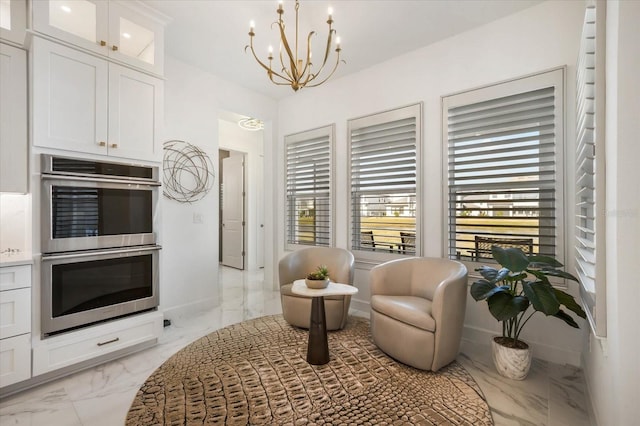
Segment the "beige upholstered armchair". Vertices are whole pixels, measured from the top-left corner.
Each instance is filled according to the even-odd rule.
[[[332,282],[352,285],[354,272],[354,255],[348,251],[340,248],[318,247],[311,247],[292,252],[283,257],[279,263],[279,278],[283,315],[285,320],[292,325],[304,328],[309,328],[311,308],[311,298],[293,294],[291,288],[294,281],[298,279],[303,279],[320,265],[326,265]],[[351,296],[326,296],[324,299],[327,330],[335,330],[342,329],[346,324]]]
[[[452,260],[437,258],[409,258],[387,262],[373,268],[370,275],[371,295],[371,330],[374,342],[380,349],[395,359],[419,369],[436,371],[454,360],[458,354],[465,314],[467,289],[467,268],[462,264]]]

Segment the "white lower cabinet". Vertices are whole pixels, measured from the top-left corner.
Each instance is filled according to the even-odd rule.
[[[158,145],[160,125],[162,121],[163,81],[154,77],[100,58],[35,36],[31,50],[32,62],[33,142],[35,146],[73,151],[77,153],[99,154],[132,159],[155,161],[161,157],[161,149]]]
[[[152,312],[94,326],[44,339],[33,347],[33,372],[34,376],[66,367],[139,344],[156,340],[161,335],[163,326],[163,315],[159,312]]]
[[[31,265],[21,265],[17,266],[0,267],[0,388],[29,379],[31,375]]]
[[[0,340],[0,387],[4,387],[15,383],[29,379],[31,376],[31,334],[26,334]]]

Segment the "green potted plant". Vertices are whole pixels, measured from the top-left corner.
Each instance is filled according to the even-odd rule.
[[[492,255],[501,267],[500,270],[486,265],[476,269],[483,277],[472,284],[470,292],[475,301],[486,300],[491,314],[494,318],[502,323],[502,336],[495,337],[492,342],[493,360],[499,373],[506,377],[521,380],[526,377],[531,363],[531,352],[528,345],[519,339],[522,329],[536,312],[541,312],[548,316],[556,317],[572,327],[580,328],[573,317],[560,307],[566,308],[582,318],[586,318],[585,312],[571,295],[552,286],[547,276],[553,276],[578,281],[573,275],[560,269],[563,265],[552,257],[536,255],[527,256],[519,248],[504,248],[492,246]]]
[[[316,270],[308,274],[305,280],[307,287],[314,289],[323,289],[327,287],[329,283],[329,271],[325,265],[319,265]]]

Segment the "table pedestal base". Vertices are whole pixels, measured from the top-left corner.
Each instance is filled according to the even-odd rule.
[[[322,365],[329,362],[329,353],[327,335],[324,299],[321,295],[320,297],[312,297],[312,306],[311,310],[309,334],[307,354],[307,363],[314,365]]]

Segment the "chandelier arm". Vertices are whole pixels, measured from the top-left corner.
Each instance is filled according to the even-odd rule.
[[[328,58],[330,54],[330,50],[332,38],[332,34],[334,34],[336,30],[331,29],[328,36],[327,42],[327,46],[325,52],[324,58],[321,66],[315,74],[311,74],[312,76],[311,78],[307,78],[304,83],[305,87],[308,82],[312,81],[321,74],[327,62]],[[331,73],[335,72],[337,65],[336,65]],[[338,52],[338,63],[339,61],[339,50]],[[318,85],[323,83],[321,81]],[[314,87],[313,85],[308,87]],[[327,80],[325,79],[323,82]],[[309,50],[309,45],[308,48]]]
[[[288,78],[292,81],[293,81],[293,77],[289,71],[284,64],[282,49],[280,49],[279,54],[281,66],[282,66],[281,71],[288,76]]]
[[[301,72],[299,76],[300,79],[305,78],[304,82],[300,85],[302,86],[306,85],[307,82],[314,79],[315,75],[311,73],[311,64],[312,66],[311,59],[311,38],[315,33],[315,31],[311,31],[307,37],[307,52],[305,65]]]
[[[273,79],[272,74],[277,76],[285,81],[289,81],[287,78],[272,70],[272,68],[266,65],[259,59],[255,53],[252,42],[252,40],[251,39],[251,44],[246,46],[245,47],[245,53],[248,47],[249,48],[250,48],[252,54],[255,59],[259,64],[260,66],[266,70],[272,82],[276,83]]]
[[[277,22],[278,26],[280,30],[281,40],[284,47],[288,55],[291,68],[292,80],[297,81],[298,79],[298,75],[295,60],[285,34],[284,28],[284,24],[281,22]]]
[[[341,62],[346,64],[346,61],[342,60],[343,61],[340,61],[339,56],[339,50],[338,53],[338,57],[335,64],[333,69],[329,75],[326,78],[319,82],[308,86],[309,87],[315,87],[320,85],[327,81],[335,72],[336,71],[339,64]]]

